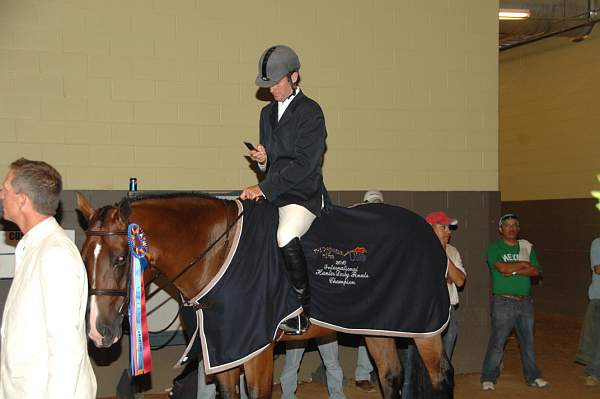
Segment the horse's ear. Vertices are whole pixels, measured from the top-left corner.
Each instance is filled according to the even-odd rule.
[[[131,206],[129,201],[128,198],[123,198],[118,205],[120,219],[125,223],[128,223],[128,220],[131,214]]]
[[[76,192],[77,202],[77,207],[86,219],[89,222],[91,218],[95,211],[95,210],[85,196],[79,192]]]

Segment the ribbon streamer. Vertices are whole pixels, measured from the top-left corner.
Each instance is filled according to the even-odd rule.
[[[148,248],[146,237],[141,227],[136,224],[130,224],[128,227],[128,238],[130,253],[131,265],[130,288],[129,318],[130,326],[130,341],[131,375],[136,376],[148,373],[152,370],[152,362],[147,323],[145,296],[145,288],[143,274],[148,266],[146,255]]]

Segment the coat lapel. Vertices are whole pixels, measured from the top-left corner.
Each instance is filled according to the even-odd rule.
[[[270,125],[271,131],[273,131],[277,128],[278,120],[277,122],[278,110],[278,106],[277,102],[272,102],[270,106],[270,110],[268,117],[268,121]]]
[[[294,98],[287,108],[282,116],[281,120],[275,125],[275,129],[278,129],[284,125],[291,120],[295,110],[304,97],[304,96],[301,90]],[[275,110],[275,121],[277,118],[278,104],[274,108]]]

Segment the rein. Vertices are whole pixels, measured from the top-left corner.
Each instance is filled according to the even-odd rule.
[[[243,215],[245,211],[242,211],[219,237],[208,247],[199,255],[192,259],[188,265],[179,273],[172,279],[168,282],[174,285],[174,282],[190,269],[206,255],[220,240],[227,236],[227,242],[229,238],[229,233],[231,230]]]

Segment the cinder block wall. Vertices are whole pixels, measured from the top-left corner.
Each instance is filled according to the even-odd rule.
[[[0,167],[20,156],[49,161],[60,169],[68,189],[125,189],[128,176],[138,176],[141,189],[237,189],[254,182],[255,176],[244,157],[243,140],[257,142],[258,110],[266,103],[258,100],[254,82],[259,54],[271,44],[287,43],[297,50],[301,59],[301,87],[324,107],[329,133],[325,172],[329,189],[348,190],[376,187],[393,190],[497,190],[497,2],[463,1],[425,3],[414,0],[363,2],[328,1],[276,2],[263,0],[210,2],[199,0],[59,1],[5,0],[0,3]]]
[[[600,113],[596,112],[596,94],[600,88],[600,83],[594,75],[600,67],[600,30],[596,27],[589,38],[579,43],[573,43],[567,38],[551,38],[500,53],[499,89],[500,145],[500,186],[503,201],[509,201],[590,198],[590,190],[600,189],[596,176],[600,171],[600,161],[596,150],[600,147]]]
[[[479,336],[472,348],[458,346],[457,371],[478,371],[482,358],[481,338],[487,334],[487,275],[479,273],[476,265],[489,236],[486,224],[499,205],[498,188],[497,3],[468,0],[431,3],[385,0],[373,2],[309,1],[305,2],[239,1],[209,2],[200,0],[58,1],[6,0],[0,2],[0,169],[20,156],[45,160],[55,165],[64,176],[67,197],[72,197],[72,190],[88,190],[100,205],[126,187],[129,176],[137,176],[141,190],[237,190],[257,180],[244,157],[243,141],[257,142],[258,111],[264,105],[254,85],[259,53],[271,44],[286,43],[298,50],[301,60],[301,88],[320,103],[325,111],[329,135],[325,166],[326,185],[333,192],[355,192],[349,200],[358,201],[363,189],[379,189],[397,198],[387,200],[423,212],[451,207],[464,222],[455,240],[469,239],[459,246],[473,269],[460,315],[467,330],[474,329]],[[73,227],[76,219],[70,198],[65,209],[65,227]],[[478,215],[472,231],[468,225],[471,211]]]
[[[589,264],[589,247],[593,239],[600,236],[600,214],[594,206],[596,202],[590,195],[590,191],[600,189],[596,176],[600,171],[600,159],[596,150],[600,147],[599,115],[595,98],[600,88],[600,83],[595,77],[600,66],[600,32],[596,26],[589,38],[579,43],[573,43],[567,38],[551,38],[500,53],[499,87],[500,145],[500,186],[504,211],[520,213],[522,221],[522,235],[532,241],[538,250],[540,261],[545,269],[543,286],[535,289],[538,311],[555,312],[582,317],[587,303],[587,292],[591,279]]]
[[[563,315],[583,319],[588,302],[588,288],[591,282],[590,255],[590,245],[595,238],[600,237],[600,214],[595,206],[596,199],[584,199],[510,201],[502,202],[503,213],[514,212],[521,216],[521,235],[533,243],[541,263],[544,268],[543,283],[534,287],[534,295],[538,311]]]

